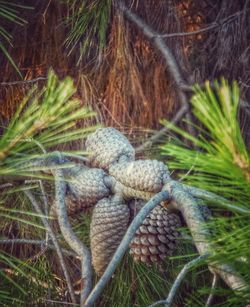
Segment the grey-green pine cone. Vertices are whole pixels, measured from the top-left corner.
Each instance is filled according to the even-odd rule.
[[[113,128],[99,128],[92,134],[88,136],[85,145],[86,145],[86,149],[90,154],[90,163],[92,167],[96,167],[101,168],[108,170],[111,165],[118,162],[121,158],[132,162],[135,158],[135,151],[134,149],[126,137],[117,130]]]
[[[109,174],[124,185],[128,187],[142,191],[157,193],[162,189],[164,184],[169,177],[169,171],[164,163],[156,160],[136,160],[138,161],[125,162],[116,164],[111,166],[109,170]]]
[[[71,213],[75,210],[75,212],[78,212],[85,208],[94,206],[100,199],[106,197],[111,193],[105,184],[104,179],[107,175],[103,170],[94,168],[90,169],[86,168],[81,168],[73,177],[69,179],[68,184],[69,191],[68,196],[66,202],[68,208]]]
[[[120,199],[115,196],[111,198],[105,198],[99,201],[94,208],[92,218],[90,230],[92,261],[95,271],[99,276],[103,273],[111,259],[115,251],[119,245],[128,227],[129,219],[130,214],[128,206]]]
[[[174,213],[169,213],[168,210],[161,206],[157,206],[149,215],[143,222],[143,223],[136,232],[135,236],[130,245],[130,253],[135,261],[140,261],[150,265],[154,263],[159,263],[163,261],[167,256],[171,256],[173,252],[177,246],[178,240],[177,240],[180,235],[178,228],[181,227],[181,223],[180,219],[178,215]]]

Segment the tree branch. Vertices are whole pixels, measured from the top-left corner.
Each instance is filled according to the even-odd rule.
[[[175,33],[160,34],[156,32],[138,16],[129,9],[125,5],[122,1],[118,1],[118,6],[119,8],[129,20],[133,22],[143,33],[146,37],[152,41],[155,46],[161,53],[166,62],[169,71],[177,87],[177,93],[179,97],[181,108],[171,121],[171,123],[175,124],[179,122],[184,115],[185,115],[188,123],[191,123],[191,115],[189,109],[189,105],[188,100],[186,95],[186,91],[192,91],[192,86],[188,85],[182,76],[181,71],[174,56],[172,52],[163,39],[164,38],[193,35],[208,31],[214,29],[223,25],[230,22],[243,13],[243,11],[240,11],[227,17],[220,22],[216,22],[205,28],[193,32],[183,33],[185,32]],[[140,152],[147,148],[154,142],[161,138],[169,129],[165,126],[164,128],[147,140],[143,145],[139,146],[135,151]],[[194,129],[192,125],[188,124],[188,129],[190,134],[194,135],[195,133]],[[240,105],[242,106],[245,104],[241,103]],[[247,107],[244,108],[249,112],[248,111]]]
[[[37,78],[29,80],[18,81],[2,82],[1,81],[0,86],[7,86],[20,85],[31,84],[35,83],[39,81],[44,81],[48,79],[47,77],[37,77]]]
[[[61,248],[55,235],[46,218],[43,217],[43,213],[39,205],[36,200],[31,191],[27,190],[28,191],[24,191],[24,192],[31,202],[33,206],[37,213],[41,214],[41,219],[45,227],[51,238],[56,250],[65,278],[72,302],[76,304],[76,300],[72,284],[70,278],[62,252]]]
[[[191,122],[191,116],[189,111],[189,107],[188,100],[186,94],[182,89],[182,85],[186,84],[186,83],[182,76],[180,69],[172,52],[165,42],[161,36],[156,32],[138,16],[134,13],[128,8],[126,7],[122,1],[118,1],[118,7],[130,21],[131,21],[141,30],[143,34],[151,40],[155,46],[161,53],[167,64],[168,70],[176,84],[177,88],[177,92],[180,102],[181,106],[186,108],[185,114],[188,122]],[[194,130],[192,126],[188,124],[188,129],[190,134],[194,135]]]
[[[168,124],[163,128],[154,134],[154,135],[147,139],[147,141],[135,149],[136,153],[141,152],[148,148],[154,143],[157,141],[166,134],[169,130],[170,125],[176,124],[180,121],[187,111],[187,110],[186,106],[182,106],[180,110],[178,111],[169,124]]]
[[[82,278],[85,282],[83,290],[81,292],[81,306],[82,306],[90,292],[92,288],[92,272],[91,259],[91,255],[88,249],[77,237],[73,231],[68,219],[67,210],[65,203],[66,184],[64,178],[62,169],[57,169],[54,171],[55,183],[55,206],[59,223],[60,229],[66,241],[69,245],[79,256],[81,260],[82,266]]]
[[[170,181],[170,182],[166,184],[165,188],[170,191],[172,200],[171,204],[173,208],[180,211],[190,231],[194,241],[196,247],[200,255],[205,255],[212,254],[213,250],[213,247],[209,241],[210,237],[210,233],[207,227],[203,216],[195,200],[192,195],[183,189],[180,183],[174,181]],[[237,291],[237,290],[246,289],[246,285],[244,280],[239,276],[236,273],[232,267],[226,263],[224,264],[213,263],[209,263],[209,267],[212,273],[217,273],[225,282],[231,289]]]
[[[212,202],[212,203],[216,203],[220,205],[224,208],[241,214],[249,214],[250,212],[250,210],[249,209],[238,206],[232,204],[226,199],[214,193],[200,189],[195,187],[191,187],[187,185],[183,184],[182,185],[182,186],[184,189],[186,191],[196,198],[197,198]]]
[[[213,279],[211,288],[210,293],[205,306],[206,307],[212,306],[212,302],[213,300],[214,294],[213,292],[217,285],[218,281],[218,276],[217,274],[213,274]]]
[[[147,307],[152,307],[156,306],[160,304],[164,304],[165,307],[169,307],[171,306],[175,295],[179,288],[181,283],[185,277],[188,272],[196,265],[201,263],[201,262],[209,256],[206,255],[202,255],[185,264],[175,280],[169,293],[167,298],[164,300],[159,301],[154,303]]]
[[[238,11],[240,12],[235,13],[220,21],[211,23],[209,26],[205,27],[195,31],[189,32],[180,32],[174,33],[158,34],[157,37],[168,38],[182,37],[195,35],[210,31],[221,27],[226,24],[233,21],[234,20],[238,17],[243,14],[243,11]]]

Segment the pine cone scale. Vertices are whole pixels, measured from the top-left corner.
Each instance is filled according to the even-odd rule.
[[[105,198],[98,202],[93,211],[90,233],[91,241],[92,260],[94,268],[97,274],[101,275],[110,261],[114,253],[121,241],[128,227],[129,219],[130,212],[128,206],[121,199],[119,200],[112,198]],[[112,217],[110,220],[110,215]]]
[[[179,217],[173,213],[169,213],[167,209],[159,205],[149,214],[137,231],[130,245],[130,253],[133,257],[135,261],[140,261],[149,264],[158,263],[164,260],[167,256],[171,255],[177,244],[177,238],[179,237],[179,233],[177,230],[181,224]]]

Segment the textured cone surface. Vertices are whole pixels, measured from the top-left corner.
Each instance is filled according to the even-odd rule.
[[[113,128],[101,128],[96,130],[96,132],[88,136],[86,142],[86,149],[90,154],[90,162],[91,166],[101,168],[108,170],[111,164],[116,163],[122,157],[129,161],[133,161],[135,158],[135,153],[134,149],[126,137],[117,130]]]
[[[101,199],[108,196],[110,192],[104,182],[104,179],[106,175],[104,171],[100,169],[91,169],[82,169],[69,180],[68,185],[68,193],[66,203],[68,208],[72,215],[74,211],[77,212],[81,211],[82,209],[90,207],[94,205]]]
[[[133,240],[130,245],[130,253],[135,261],[140,261],[149,264],[162,262],[167,256],[171,256],[173,252],[176,248],[178,240],[177,239],[180,235],[177,229],[181,226],[181,222],[177,214],[173,213],[169,213],[166,209],[161,206],[157,206],[149,215],[143,222],[143,223],[137,231]]]
[[[114,253],[121,241],[127,229],[129,221],[129,217],[130,213],[127,205],[121,201],[117,200],[113,198],[105,198],[100,200],[94,208],[92,218],[90,230],[91,247],[92,257],[92,261],[95,271],[99,276],[103,273],[111,259]]]
[[[153,193],[160,192],[167,178],[169,178],[169,173],[167,168],[164,163],[156,160],[138,160],[136,161],[119,163],[111,166],[109,172],[113,177],[124,185],[138,190],[149,192],[155,192]]]

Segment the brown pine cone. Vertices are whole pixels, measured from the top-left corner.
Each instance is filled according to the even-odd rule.
[[[128,206],[120,199],[115,196],[111,198],[105,198],[99,201],[94,208],[92,218],[90,229],[91,250],[92,254],[92,262],[96,273],[100,275],[104,272],[114,253],[121,241],[128,227],[129,219],[130,214]]]
[[[153,210],[143,222],[143,223],[136,232],[135,236],[130,245],[130,253],[135,261],[140,261],[149,264],[162,262],[167,256],[171,256],[173,252],[176,248],[178,241],[177,239],[180,235],[178,228],[181,227],[181,223],[180,219],[178,215],[174,213],[169,213],[168,210],[159,205]]]

